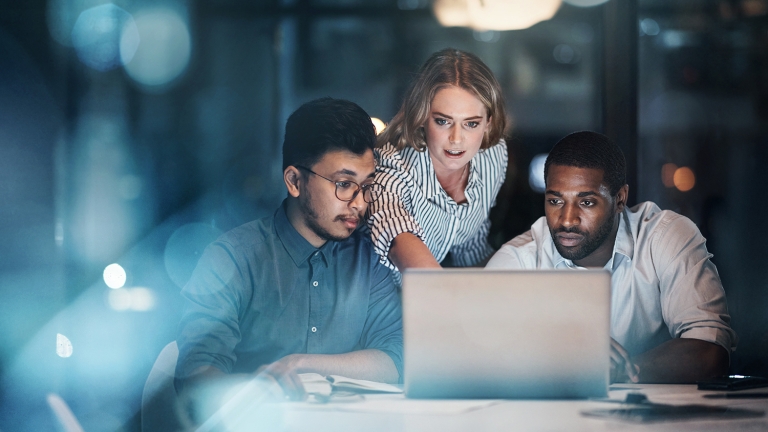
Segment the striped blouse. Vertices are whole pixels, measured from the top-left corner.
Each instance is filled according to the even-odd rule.
[[[428,150],[421,152],[409,147],[399,151],[389,144],[377,150],[378,162],[375,181],[384,187],[381,197],[369,205],[367,221],[376,253],[380,256],[380,262],[395,271],[395,277],[399,279],[396,266],[387,258],[394,237],[406,231],[420,237],[438,262],[443,261],[450,251],[454,266],[470,266],[478,264],[494,252],[487,240],[490,225],[489,212],[495,203],[496,197],[505,179],[508,157],[506,143],[502,140],[486,150],[480,150],[470,162],[470,173],[465,191],[466,203],[458,204],[448,195],[439,183]]]

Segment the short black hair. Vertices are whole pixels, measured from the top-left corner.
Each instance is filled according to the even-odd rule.
[[[590,131],[582,131],[569,134],[556,143],[547,157],[544,170],[545,182],[551,165],[556,165],[592,169],[599,169],[603,171],[603,181],[608,186],[611,196],[615,196],[626,183],[626,162],[623,152],[611,139],[602,134]]]
[[[368,150],[373,150],[376,142],[376,135],[374,126],[368,114],[358,105],[350,101],[325,97],[308,102],[304,104],[291,114],[286,123],[283,147],[283,170],[289,166],[303,165],[310,168],[328,152],[339,150],[345,150],[361,156]]]

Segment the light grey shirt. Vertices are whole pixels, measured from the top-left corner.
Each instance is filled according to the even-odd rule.
[[[645,202],[624,211],[621,216],[612,257],[604,267],[611,272],[611,336],[633,355],[644,352],[672,338],[694,338],[718,344],[730,352],[736,348],[737,338],[735,332],[731,329],[725,294],[715,266],[710,260],[712,256],[706,249],[706,240],[691,220],[672,211],[662,210],[653,202]],[[486,268],[521,269],[577,269],[582,268],[558,254],[544,216],[532,225],[531,230],[509,241],[492,258]]]

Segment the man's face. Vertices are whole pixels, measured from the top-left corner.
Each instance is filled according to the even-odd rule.
[[[612,197],[608,187],[603,181],[603,170],[556,165],[550,165],[548,172],[545,199],[545,215],[555,245],[560,255],[580,265],[591,266],[602,266],[610,257],[613,247],[613,242],[607,242],[618,223],[617,215],[622,211],[626,196],[626,191],[624,187],[616,197]],[[595,264],[589,260],[598,254],[609,257]]]
[[[309,234],[317,238],[308,240],[336,241],[344,240],[352,234],[364,217],[367,205],[363,198],[363,191],[359,192],[352,201],[346,202],[339,200],[336,196],[336,182],[344,182],[351,181],[361,185],[372,183],[375,173],[375,161],[372,150],[368,150],[362,156],[346,151],[332,151],[325,154],[319,161],[309,168],[319,175],[302,170],[303,185],[298,198],[304,224],[309,230]],[[326,177],[334,182],[324,179],[320,176]]]

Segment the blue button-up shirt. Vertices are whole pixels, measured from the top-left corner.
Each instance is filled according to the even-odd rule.
[[[202,366],[211,365],[225,372],[252,372],[262,365],[272,363],[289,354],[338,354],[364,349],[379,349],[390,356],[402,377],[402,326],[400,301],[387,268],[381,265],[368,238],[359,232],[342,241],[329,241],[317,249],[301,236],[287,219],[284,202],[273,216],[250,222],[226,233],[206,248],[190,280],[181,292],[187,303],[176,338],[180,349],[175,378],[183,379]]]

